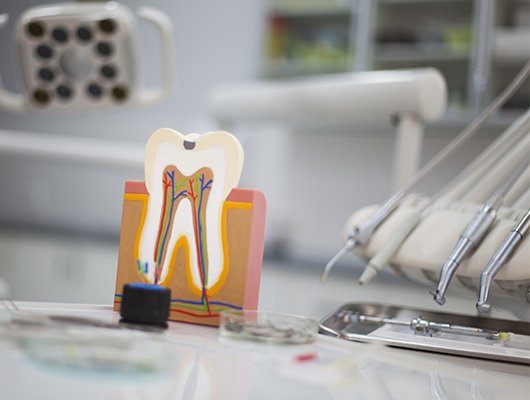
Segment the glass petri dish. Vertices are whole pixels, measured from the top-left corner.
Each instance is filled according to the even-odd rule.
[[[263,342],[277,344],[307,344],[315,341],[318,333],[318,321],[309,318],[275,313],[246,310],[237,311],[235,310],[223,310],[220,315],[220,330],[221,336],[230,338]]]

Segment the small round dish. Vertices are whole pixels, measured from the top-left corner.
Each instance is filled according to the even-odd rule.
[[[223,310],[220,315],[221,320],[220,327],[221,336],[230,338],[256,341],[277,344],[307,344],[315,341],[318,333],[318,322],[309,318],[275,313],[246,310],[237,311],[235,310]]]

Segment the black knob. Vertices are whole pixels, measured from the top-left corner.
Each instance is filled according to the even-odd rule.
[[[171,293],[170,289],[159,285],[144,283],[131,283],[124,285],[120,313],[123,322],[152,325],[156,326],[167,327],[167,322],[170,313]]]

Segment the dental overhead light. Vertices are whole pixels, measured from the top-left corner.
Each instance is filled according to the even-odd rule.
[[[175,49],[172,25],[167,15],[157,9],[146,7],[139,8],[136,16],[153,24],[159,30],[162,46],[163,81],[160,87],[145,88],[139,86],[138,38],[138,23],[132,11],[124,5],[108,1],[107,3],[59,4],[33,7],[25,11],[18,19],[15,29],[15,38],[21,75],[24,85],[24,92],[18,93],[7,90],[0,80],[0,107],[13,112],[23,112],[28,110],[51,111],[64,111],[94,109],[98,110],[127,105],[145,106],[155,103],[170,94],[173,85]],[[0,28],[8,22],[8,15],[0,15]]]

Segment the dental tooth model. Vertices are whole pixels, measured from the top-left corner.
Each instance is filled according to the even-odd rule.
[[[145,182],[126,182],[123,209],[119,257],[114,308],[119,309],[123,284],[133,282],[147,282],[169,287],[172,292],[170,319],[210,325],[219,325],[219,312],[225,309],[257,309],[263,246],[266,203],[263,194],[259,191],[237,188],[243,166],[244,156],[242,146],[235,137],[225,132],[210,132],[202,135],[196,134],[183,135],[173,130],[164,128],[156,131],[148,141],[145,153]]]

